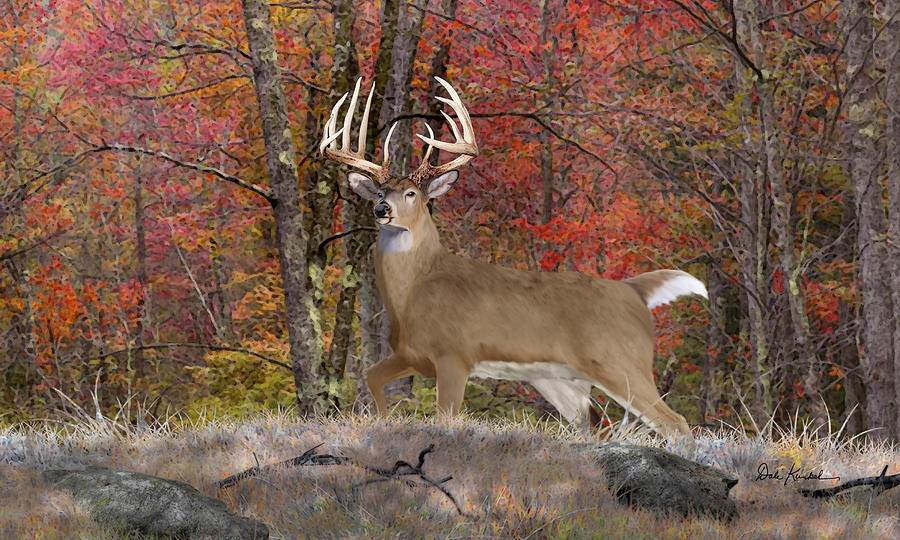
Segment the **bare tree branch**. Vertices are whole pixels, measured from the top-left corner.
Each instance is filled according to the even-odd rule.
[[[111,151],[119,151],[155,157],[174,164],[181,167],[213,175],[221,179],[232,183],[250,191],[262,197],[273,207],[277,205],[278,201],[274,194],[266,188],[211,167],[198,163],[184,161],[165,152],[127,145],[115,144],[107,144],[94,147],[94,152]]]
[[[248,190],[262,197],[273,207],[277,205],[278,201],[274,194],[266,188],[227,173],[218,169],[194,162],[185,161],[165,152],[134,146],[118,144],[106,144],[96,145],[83,139],[81,140],[87,144],[91,144],[92,147],[68,158],[61,163],[49,169],[40,171],[25,182],[26,186],[73,166],[80,162],[90,155],[111,151],[117,151],[149,156],[164,160],[181,167],[212,175]],[[34,188],[32,192],[40,190],[46,182]]]
[[[766,80],[762,72],[747,55],[743,48],[737,40],[736,29],[736,16],[732,10],[730,23],[732,32],[733,33],[729,34],[723,31],[710,20],[699,15],[682,2],[678,0],[669,0],[701,25],[711,31],[730,46],[738,57],[742,64],[748,67],[753,71],[760,81]],[[698,9],[705,12],[704,7],[697,5]]]
[[[87,359],[90,360],[101,359],[118,354],[141,350],[149,350],[173,348],[184,348],[203,349],[213,351],[218,351],[235,352],[250,355],[275,365],[291,370],[291,366],[285,363],[259,353],[245,349],[227,346],[210,345],[195,343],[157,343],[125,348],[112,351]]]
[[[318,246],[317,251],[323,253],[328,244],[339,239],[351,234],[358,232],[367,231],[377,231],[377,229],[372,227],[357,227],[328,237],[323,240]]]
[[[215,79],[199,86],[184,89],[167,93],[155,95],[147,95],[121,94],[125,97],[137,100],[160,100],[180,96],[197,92],[219,85],[230,80],[241,79],[250,79],[249,75],[230,75]]]
[[[578,142],[562,134],[537,113],[533,112],[527,112],[505,111],[507,112],[487,113],[470,113],[470,117],[477,118],[513,117],[529,119],[533,121],[559,140],[573,146],[578,150],[599,162],[618,178],[618,173],[606,159],[592,151],[586,148]],[[432,114],[418,113],[398,115],[389,120],[376,131],[375,138],[385,129],[397,121],[417,118],[435,120],[443,120],[440,116]]]
[[[45,237],[43,237],[25,246],[15,249],[11,249],[0,254],[0,261],[14,258],[24,254],[38,247],[46,245],[48,241],[69,231],[72,227],[66,227],[68,228],[61,229]]]

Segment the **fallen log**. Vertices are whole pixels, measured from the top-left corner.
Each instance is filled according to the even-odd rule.
[[[886,465],[879,476],[862,478],[850,481],[835,487],[817,489],[813,490],[809,489],[801,489],[800,492],[804,497],[823,498],[831,497],[851,488],[862,486],[872,486],[874,489],[874,495],[879,495],[884,492],[895,487],[900,484],[900,474],[895,474],[890,476],[886,476],[888,466]]]

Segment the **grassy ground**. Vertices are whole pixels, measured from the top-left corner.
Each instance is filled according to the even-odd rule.
[[[408,418],[375,419],[362,417],[302,421],[287,414],[269,414],[246,419],[181,421],[172,418],[153,426],[134,427],[87,416],[79,422],[60,427],[45,423],[0,428],[0,538],[105,538],[110,536],[66,495],[46,489],[37,477],[40,470],[94,464],[181,480],[198,487],[204,494],[223,499],[232,510],[267,523],[274,538],[891,538],[900,538],[900,489],[871,498],[869,488],[832,501],[807,500],[796,493],[799,487],[828,487],[835,481],[755,481],[760,463],[766,462],[771,473],[778,467],[794,467],[848,480],[876,474],[889,464],[889,475],[900,471],[900,449],[841,441],[839,435],[816,437],[797,428],[798,434],[751,439],[730,430],[700,432],[695,449],[674,446],[671,451],[737,474],[741,482],[731,491],[742,515],[729,525],[708,519],[661,518],[649,512],[619,506],[605,487],[599,471],[571,443],[590,442],[584,435],[555,423],[501,422],[462,417],[446,422]],[[353,492],[349,487],[373,476],[353,466],[300,467],[246,480],[221,492],[210,483],[259,463],[266,464],[293,457],[322,442],[319,452],[346,455],[364,464],[389,468],[398,458],[414,462],[420,450],[433,443],[436,450],[426,458],[424,471],[434,478],[454,477],[445,484],[469,516],[459,516],[452,503],[437,490],[396,480],[368,485]],[[613,434],[614,438],[656,445],[644,428],[624,428]]]

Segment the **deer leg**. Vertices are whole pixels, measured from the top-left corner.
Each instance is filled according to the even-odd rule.
[[[651,371],[646,377],[635,377],[635,388],[634,393],[637,401],[642,401],[642,407],[649,410],[646,414],[660,427],[655,428],[657,432],[666,437],[673,437],[681,435],[686,435],[690,436],[691,432],[685,418],[670,408],[662,399],[653,380]]]
[[[580,421],[582,429],[587,427],[586,421],[591,410],[590,401],[590,394],[591,386],[589,382],[580,380],[576,381],[560,379],[534,379],[529,381],[542,396],[549,401],[566,420],[572,424]]]
[[[613,399],[625,408],[628,412],[637,416],[663,437],[670,437],[682,435],[690,435],[690,430],[684,417],[674,411],[665,404],[659,394],[653,381],[632,373],[631,376],[626,375],[618,381],[607,381],[603,384],[598,386]]]
[[[435,362],[437,393],[437,415],[452,415],[458,413],[461,409],[466,385],[469,373],[462,363],[453,361],[453,359],[446,359]]]
[[[371,366],[366,372],[366,381],[376,406],[376,411],[379,416],[386,416],[387,412],[386,401],[384,393],[384,388],[386,384],[398,378],[415,374],[416,373],[408,364],[404,359],[396,354],[392,355]]]

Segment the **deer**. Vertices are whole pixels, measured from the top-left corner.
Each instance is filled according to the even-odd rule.
[[[686,418],[669,408],[659,395],[653,378],[654,330],[651,309],[692,293],[708,299],[705,284],[686,272],[666,269],[647,272],[622,280],[610,280],[575,272],[528,271],[496,265],[451,253],[442,245],[428,202],[448,193],[459,178],[459,170],[479,154],[471,118],[458,93],[445,79],[435,77],[450,97],[435,97],[453,110],[460,124],[442,110],[456,141],[439,141],[426,122],[429,135],[415,134],[427,145],[421,165],[406,177],[391,175],[389,147],[396,121],[386,134],[381,165],[365,158],[367,127],[374,82],[366,100],[355,151],[350,147],[351,124],[357,110],[361,79],[357,80],[341,129],[337,126],[339,111],[351,92],[345,93],[331,109],[318,150],[322,156],[363,172],[348,172],[349,187],[362,198],[372,202],[377,232],[374,255],[376,285],[389,319],[389,344],[393,353],[366,369],[365,376],[378,416],[388,415],[384,386],[394,379],[414,375],[436,378],[438,417],[460,413],[468,378],[477,377],[529,382],[568,422],[595,428],[599,417],[591,405],[591,389],[595,386],[663,437],[691,436]],[[444,164],[432,165],[428,160],[434,148],[458,155]]]

